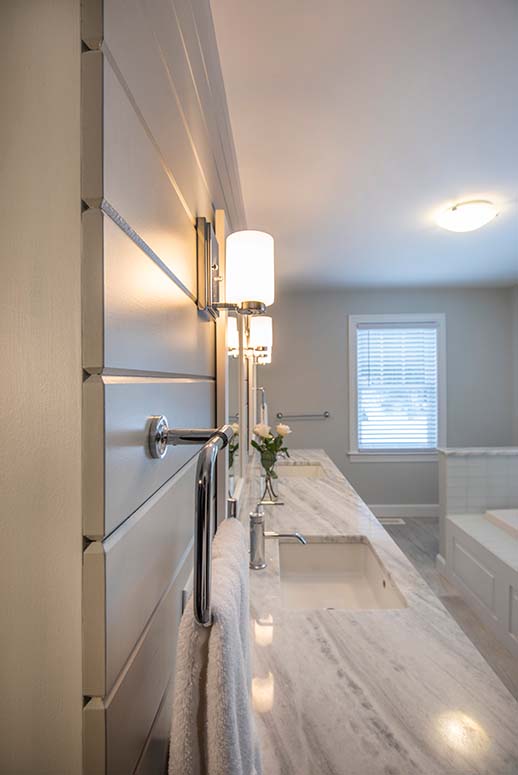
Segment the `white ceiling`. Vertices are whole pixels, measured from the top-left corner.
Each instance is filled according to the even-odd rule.
[[[518,281],[518,0],[211,0],[237,153],[249,228],[265,229],[275,236],[277,279],[288,285],[386,285],[505,284]],[[478,232],[463,234],[443,232],[433,222],[436,209],[464,198],[490,198],[502,209],[498,218]]]

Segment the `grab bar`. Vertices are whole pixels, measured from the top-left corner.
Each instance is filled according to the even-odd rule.
[[[194,615],[197,622],[204,627],[210,626],[212,621],[211,612],[211,550],[215,522],[214,517],[214,501],[213,490],[217,457],[219,452],[227,446],[234,434],[231,425],[224,425],[218,429],[169,429],[166,416],[152,417],[149,435],[149,447],[152,457],[163,458],[169,445],[204,444],[199,454],[197,465],[196,481],[194,548],[193,599]]]
[[[277,412],[276,417],[280,420],[284,419],[289,420],[318,419],[328,419],[330,416],[330,412],[327,410],[321,413],[311,413],[289,414],[284,414],[281,412]]]

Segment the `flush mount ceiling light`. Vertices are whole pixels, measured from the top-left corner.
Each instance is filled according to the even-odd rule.
[[[470,200],[472,201],[460,202],[450,207],[443,211],[437,216],[436,221],[439,226],[447,230],[455,232],[469,232],[480,228],[488,223],[495,218],[498,213],[496,206],[492,202],[485,200]]]

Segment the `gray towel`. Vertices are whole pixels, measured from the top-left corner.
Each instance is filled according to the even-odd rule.
[[[248,551],[244,530],[237,519],[227,519],[220,525],[212,546],[212,607],[213,623],[210,628],[199,627],[194,619],[191,598],[183,615],[180,627],[177,650],[174,705],[169,766],[169,775],[261,775],[259,748],[255,732],[250,699],[250,682],[251,678],[249,634]]]

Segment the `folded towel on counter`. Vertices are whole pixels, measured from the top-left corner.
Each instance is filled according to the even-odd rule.
[[[251,677],[249,636],[248,549],[243,527],[237,519],[228,519],[221,523],[214,540],[212,550],[212,583],[211,596],[213,623],[209,628],[199,627],[194,618],[191,598],[181,620],[178,642],[175,677],[175,690],[169,766],[169,775],[261,775],[259,748],[255,731],[250,696]]]

